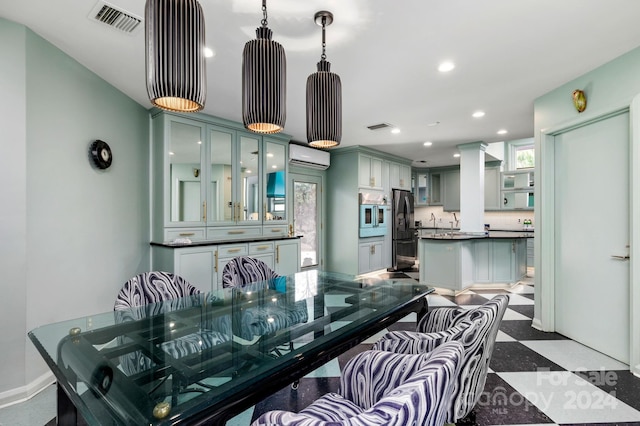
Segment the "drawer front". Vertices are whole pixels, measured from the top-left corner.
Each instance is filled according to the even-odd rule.
[[[269,253],[273,253],[275,249],[273,241],[268,241],[264,242],[249,243],[249,256],[264,254]]]
[[[258,237],[262,235],[262,231],[261,227],[238,227],[216,228],[211,227],[206,229],[207,239],[213,241],[219,240],[236,239],[247,239],[253,237]]]
[[[226,244],[218,246],[218,258],[222,259],[225,258],[232,258],[240,256],[244,256],[248,255],[248,246],[245,242],[245,244]]]
[[[165,228],[164,233],[164,241],[171,242],[179,238],[187,238],[192,241],[200,241],[205,240],[206,233],[204,228]]]
[[[288,236],[288,227],[287,223],[282,225],[276,226],[264,226],[263,229],[263,236],[267,237],[271,237]]]

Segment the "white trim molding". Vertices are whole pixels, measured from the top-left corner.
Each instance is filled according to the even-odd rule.
[[[629,159],[630,163],[629,190],[630,200],[629,204],[630,250],[629,268],[630,292],[629,296],[630,324],[629,346],[630,346],[629,368],[632,373],[640,377],[640,256],[635,256],[634,247],[640,247],[640,95],[636,95],[632,101],[612,106],[606,110],[594,111],[588,115],[583,115],[575,119],[541,131],[536,140],[537,163],[535,168],[536,178],[535,194],[536,206],[534,219],[536,224],[536,236],[534,245],[535,267],[535,292],[536,307],[532,326],[543,331],[551,332],[555,330],[555,225],[554,221],[555,203],[555,167],[554,148],[555,136],[568,131],[624,112],[629,111],[630,128]]]
[[[52,372],[48,371],[31,382],[26,385],[0,393],[0,409],[12,405],[23,402],[31,398],[43,390],[48,386],[56,382],[56,380]]]

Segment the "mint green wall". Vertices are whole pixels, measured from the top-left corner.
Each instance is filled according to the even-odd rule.
[[[3,124],[2,162],[9,162],[8,168],[0,167],[4,179],[0,191],[3,206],[0,230],[0,251],[10,254],[10,263],[4,267],[7,260],[3,255],[2,304],[0,323],[3,349],[0,354],[0,402],[4,391],[27,386],[49,370],[26,337],[27,331],[42,324],[112,310],[116,292],[129,277],[149,268],[149,124],[148,111],[52,45],[24,27],[0,19],[0,49],[3,59],[0,80],[11,87],[12,103],[3,98],[3,118],[10,118],[7,134]],[[88,147],[95,138],[109,142],[114,156],[113,166],[105,172],[94,169],[88,159]],[[7,336],[12,345],[5,345]]]
[[[0,269],[2,273],[0,281],[0,346],[0,393],[25,384],[25,361],[24,352],[26,333],[26,233],[27,229],[26,214],[26,122],[25,111],[26,107],[25,90],[25,28],[0,19],[0,50],[2,57],[0,68],[0,91],[2,98],[0,105],[0,117],[2,117],[2,130],[0,134],[0,215]]]
[[[545,275],[553,272],[549,266],[552,261],[553,233],[547,230],[553,219],[554,211],[545,204],[545,193],[553,194],[553,180],[548,178],[548,173],[553,171],[553,152],[544,151],[541,140],[541,132],[546,129],[556,129],[587,122],[614,109],[630,105],[633,98],[640,93],[640,47],[625,54],[559,87],[535,100],[534,107],[534,127],[536,158],[536,206],[534,223],[536,227],[535,268],[535,312],[534,324],[542,321],[541,305],[545,299],[540,290],[547,284]],[[577,89],[584,90],[587,98],[587,109],[581,113],[576,112],[572,102],[572,92]],[[597,173],[606,173],[606,163]],[[602,204],[595,203],[594,208],[603,208]],[[606,226],[616,226],[608,222]],[[549,298],[554,297],[550,293]]]

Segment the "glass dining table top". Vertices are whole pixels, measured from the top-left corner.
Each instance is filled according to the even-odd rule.
[[[109,312],[43,326],[29,332],[29,336],[57,378],[59,385],[88,424],[220,424],[269,395],[290,384],[409,313],[426,311],[426,297],[433,289],[417,282],[374,279],[357,279],[352,276],[313,270],[250,285],[151,304],[136,308]]]

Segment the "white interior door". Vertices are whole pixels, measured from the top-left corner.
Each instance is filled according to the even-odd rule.
[[[613,257],[629,255],[629,113],[625,112],[557,135],[554,142],[555,161],[555,331],[623,362],[629,363],[630,298],[629,261]]]

